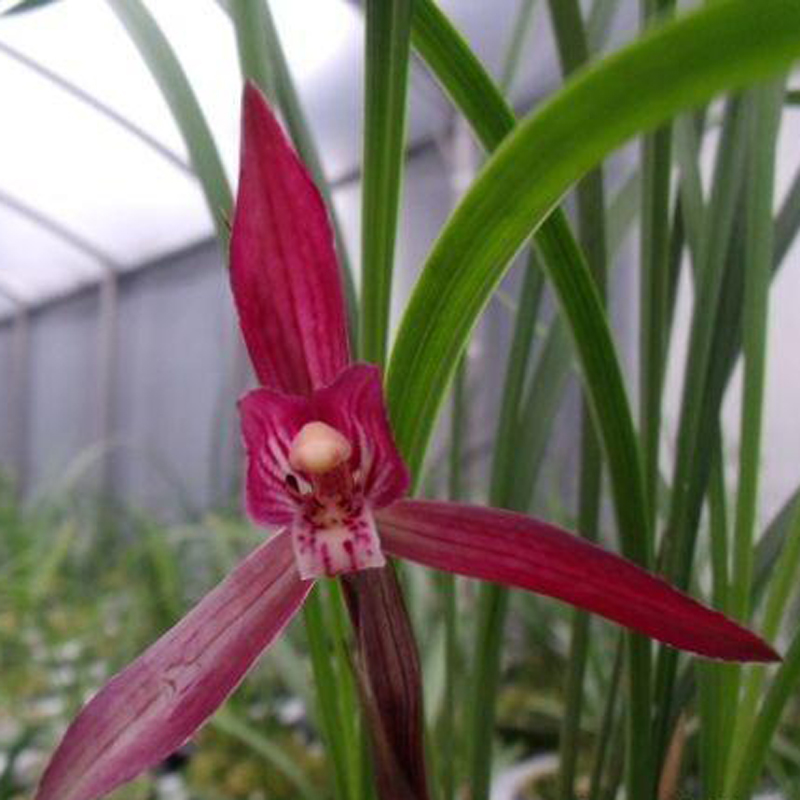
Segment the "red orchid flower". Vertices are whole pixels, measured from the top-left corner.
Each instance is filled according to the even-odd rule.
[[[184,743],[221,704],[300,607],[316,578],[379,568],[385,563],[385,553],[441,570],[518,587],[563,600],[671,645],[710,658],[738,661],[773,661],[779,656],[758,637],[628,561],[542,521],[506,511],[453,503],[403,499],[409,480],[387,420],[378,368],[351,363],[339,271],[325,207],[313,184],[259,91],[250,85],[245,91],[242,164],[231,246],[231,281],[244,337],[261,385],[240,401],[247,460],[246,495],[248,513],[257,523],[282,529],[262,544],[175,626],[100,691],[73,721],[43,776],[37,800],[93,800],[160,761]]]

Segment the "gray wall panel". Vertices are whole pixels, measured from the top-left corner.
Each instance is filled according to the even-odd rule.
[[[55,305],[44,307],[31,316],[28,364],[29,378],[27,405],[29,412],[28,445],[29,471],[28,479],[31,486],[41,488],[59,484],[65,476],[67,469],[75,464],[75,459],[97,441],[97,422],[98,338],[97,334],[98,302],[96,291],[67,298]]]
[[[219,458],[219,429],[223,395],[229,394],[228,385],[232,347],[231,302],[217,248],[210,243],[178,257],[173,263],[144,271],[125,280],[121,285],[119,316],[119,344],[117,370],[117,399],[114,417],[120,448],[115,454],[113,487],[125,501],[152,509],[175,513],[203,508],[214,498],[211,483],[214,459]]]

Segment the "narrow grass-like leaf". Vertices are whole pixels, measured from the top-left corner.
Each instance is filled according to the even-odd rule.
[[[795,517],[800,501],[800,488],[797,488],[792,494],[769,523],[760,538],[756,547],[754,577],[752,590],[753,598],[751,602],[755,605],[758,598],[763,596],[767,589],[774,574],[774,571],[788,540],[795,521]]]
[[[793,516],[781,554],[776,564],[773,577],[770,581],[763,622],[761,628],[765,637],[772,639],[778,635],[788,602],[797,585],[798,573],[800,566],[800,502],[795,502],[792,511]],[[748,735],[752,729],[759,701],[766,678],[766,670],[761,667],[753,667],[746,676],[741,699],[737,706],[736,725],[733,734],[728,762],[728,779],[729,785],[733,780],[737,766],[745,757]]]
[[[619,4],[619,0],[594,0],[587,16],[586,31],[590,52],[595,55],[603,49],[608,39]]]
[[[756,36],[748,4],[740,1],[710,6],[655,31],[579,76],[521,125],[489,162],[444,229],[431,254],[403,321],[390,367],[389,394],[397,437],[412,469],[419,466],[440,402],[458,355],[475,321],[513,254],[530,231],[535,229],[568,186],[604,155],[636,131],[653,126],[675,112],[700,101],[723,88],[763,76],[789,63],[799,52],[800,9],[791,3],[772,0],[762,8]],[[603,316],[593,290],[575,289],[573,275],[562,278],[560,300],[569,303],[568,317],[576,328],[588,314],[592,338],[584,341],[583,366],[593,371],[589,389],[597,396],[596,380],[607,386],[609,380],[598,372],[598,342],[608,343],[614,380],[622,382]],[[609,435],[615,424],[604,423],[606,443],[616,451],[614,475],[618,493],[640,474],[634,448],[625,447],[630,431],[621,437]],[[619,512],[626,522],[620,527],[639,538],[644,518],[640,490],[629,491]],[[627,406],[615,395],[614,419]],[[735,61],[722,56],[733,50],[740,55]],[[486,124],[486,113],[480,112],[481,125]],[[594,136],[583,135],[590,126]],[[639,102],[628,102],[633,93]]]
[[[513,133],[484,170],[440,236],[404,318],[390,368],[389,392],[396,432],[413,470],[423,455],[433,421],[456,358],[509,257],[570,183],[609,149],[637,130],[652,126],[682,108],[705,99],[715,90],[756,77],[780,66],[775,52],[783,48],[785,63],[797,54],[796,43],[790,44],[784,25],[800,28],[800,10],[776,5],[768,16],[777,26],[765,35],[753,36],[751,16],[743,3],[710,7],[654,32],[592,70],[587,71]],[[646,551],[638,540],[646,540],[647,520],[636,449],[619,369],[599,302],[587,274],[552,275],[559,297],[572,324],[609,455],[621,532],[629,550],[646,562]],[[720,57],[720,36],[730,35],[732,48],[744,57],[734,63]],[[783,44],[755,52],[754,42],[764,43],[773,36]],[[612,360],[600,367],[597,342],[609,343],[603,352]],[[588,125],[593,127],[593,137],[579,135]],[[637,105],[627,102],[632,92],[639,98]],[[640,690],[636,704],[649,702]],[[640,79],[638,87],[631,87],[632,75]],[[590,115],[572,128],[584,111]],[[399,411],[397,400],[401,393],[404,403]],[[660,78],[651,82],[652,69]],[[608,120],[607,130],[597,120]],[[681,67],[691,61],[692,71]],[[591,107],[599,99],[603,108]],[[487,125],[484,112],[479,124]]]
[[[522,51],[522,46],[529,30],[531,21],[536,4],[536,0],[519,0],[518,10],[512,28],[511,38],[506,48],[505,55],[499,80],[499,85],[502,91],[506,96],[511,91],[518,68]]]
[[[777,81],[767,86],[753,91],[749,98],[752,110],[750,117],[751,126],[748,155],[746,205],[745,290],[743,320],[744,383],[743,387],[739,469],[731,601],[729,611],[743,621],[748,618],[753,565],[753,537],[757,513],[766,363],[768,303],[773,253],[773,232],[772,209],[776,149],[784,81]]]
[[[277,103],[277,92],[276,83],[266,46],[265,14],[269,13],[267,5],[268,0],[238,0],[231,2],[223,0],[221,4],[231,18],[236,36],[237,49],[242,77],[254,82],[272,103]]]
[[[672,142],[671,126],[667,124],[644,137],[642,145],[642,200],[640,246],[640,305],[639,360],[639,424],[642,447],[646,491],[650,501],[651,526],[655,523],[656,495],[658,486],[661,424],[661,412],[665,366],[668,346],[667,329],[669,270],[671,156]],[[673,3],[668,0],[650,0],[645,3],[645,25],[650,25],[659,17],[671,12]]]
[[[2,15],[14,15],[24,13],[35,10],[57,1],[55,0],[17,0],[17,2],[12,2],[11,6],[3,11],[2,10]]]
[[[706,478],[710,468],[712,447],[703,450],[704,459],[698,459],[699,436],[715,436],[715,427],[702,424],[711,416],[706,389],[709,382],[710,365],[714,358],[715,335],[724,298],[724,281],[730,274],[726,267],[740,190],[743,181],[746,138],[746,115],[740,99],[729,102],[716,161],[711,200],[699,244],[698,260],[696,266],[696,296],[692,319],[681,406],[676,460],[667,544],[670,560],[669,574],[682,586],[687,585],[696,529],[705,485],[700,466],[704,464]]]
[[[390,402],[402,391],[403,412],[395,412],[395,428],[413,468],[420,461],[453,364],[482,307],[526,230],[531,230],[563,192],[582,171],[635,130],[648,127],[730,83],[736,84],[780,66],[775,48],[758,52],[745,45],[765,41],[764,36],[754,37],[744,5],[735,4],[713,7],[659,30],[584,75],[519,128],[489,164],[440,237],[402,325],[389,376]],[[553,275],[577,339],[589,385],[609,452],[620,527],[628,551],[646,562],[646,552],[638,541],[648,528],[637,453],[619,369],[607,327],[588,275]],[[447,48],[456,49],[451,39],[444,38],[433,12],[426,8],[427,17],[415,29],[415,42],[436,72],[447,66]],[[487,116],[485,102],[478,107],[459,82],[462,65],[455,78],[443,81],[464,112],[475,117],[476,130],[490,136],[503,126],[502,101],[497,117]],[[716,58],[720,30],[731,36],[737,52],[751,52],[730,71]],[[570,138],[563,121],[586,110],[588,115],[572,133],[591,125],[594,137]],[[772,22],[785,13],[782,22],[797,26],[800,21],[786,5],[773,7]],[[784,58],[789,61],[796,53],[777,26],[771,34],[783,40]],[[486,89],[475,63],[466,58],[467,73]],[[690,73],[679,67],[688,60],[703,67]],[[627,102],[632,90],[640,101],[632,108]],[[602,97],[603,108],[592,111],[592,101]],[[630,87],[631,75],[640,76],[640,87]],[[598,152],[580,154],[581,144],[591,150],[599,144]],[[601,118],[610,121],[606,132],[595,121]],[[620,93],[618,115],[614,101],[614,86]],[[660,78],[651,83],[649,69],[657,70]],[[552,156],[564,145],[563,161]],[[604,352],[605,363],[596,357],[598,348]],[[486,236],[484,231],[494,229],[496,236]],[[675,57],[682,50],[687,58]]]
[[[701,722],[699,733],[700,770],[705,794],[712,796],[719,786],[723,772],[726,732],[723,727],[730,713],[723,701],[725,685],[730,669],[723,675],[718,665],[711,663],[697,663],[696,668],[699,713]],[[710,536],[713,605],[717,608],[725,608],[727,604],[729,584],[728,577],[728,534],[727,495],[725,484],[722,432],[717,428],[714,456],[708,494],[708,509]]]
[[[226,252],[229,235],[227,219],[232,207],[232,196],[219,154],[207,122],[194,92],[169,42],[141,0],[107,0],[111,8],[123,24],[157,84],[181,133],[193,167],[199,178],[221,246]]]
[[[614,725],[617,713],[617,704],[624,660],[623,634],[620,634],[618,640],[612,669],[607,690],[593,756],[590,774],[589,795],[590,800],[600,800],[604,772],[606,771],[608,753],[612,748]]]
[[[783,261],[800,228],[800,169],[798,169],[794,177],[777,217],[774,237],[775,241],[775,260],[773,266],[773,273]]]
[[[365,3],[366,19],[365,113],[364,124],[362,200],[362,252],[361,317],[359,354],[364,360],[381,365],[385,362],[389,322],[393,265],[404,158],[408,73],[413,0],[369,0]]]
[[[517,431],[518,450],[509,507],[525,512],[531,509],[540,474],[551,438],[553,425],[564,396],[570,374],[575,367],[570,338],[566,324],[562,317],[557,316],[542,337],[541,348],[530,378],[521,407]]]
[[[579,338],[588,349],[598,354],[591,358],[599,384],[597,404],[606,429],[613,432],[606,439],[614,443],[621,491],[626,494],[626,507],[622,509],[635,524],[621,526],[626,554],[644,562],[645,554],[636,543],[646,525],[637,445],[619,366],[606,322],[590,274],[562,212],[555,210],[537,233],[537,243],[552,281],[561,283],[557,292],[570,300],[570,315],[582,328]],[[429,0],[418,0],[414,20],[414,44],[472,126],[486,148],[493,149],[511,129],[515,118],[482,66],[447,20]],[[475,269],[473,275],[458,266],[450,272],[451,283],[460,284],[472,301],[459,313],[459,323],[448,334],[437,323],[432,331],[446,346],[461,347],[482,306],[506,265],[502,259],[493,261],[491,253],[480,253],[482,275]],[[447,365],[441,364],[428,405],[406,451],[413,468],[424,452],[440,398],[449,377]],[[441,237],[429,260],[437,264],[411,302],[423,308],[433,299],[429,292],[449,269],[448,244],[453,231]],[[410,365],[407,360],[416,339],[429,339],[430,321],[414,335],[407,315],[403,325],[412,344],[401,349],[406,370]],[[558,120],[561,106],[571,107],[563,91],[552,113],[544,113],[544,133]],[[500,244],[504,252],[511,253],[516,246],[499,229],[489,243]],[[541,112],[529,120],[535,138],[541,125]],[[524,227],[523,218],[528,212],[520,212],[513,224]],[[472,200],[479,207],[482,202],[479,191]],[[546,209],[538,207],[539,219],[544,216]],[[476,239],[477,230],[471,230],[468,236]],[[510,223],[515,216],[512,212],[507,218]],[[529,220],[535,230],[537,221]],[[392,398],[390,369],[390,403]],[[393,358],[393,365],[401,359]]]
[[[543,295],[544,275],[536,258],[533,253],[526,267],[520,294],[514,330],[508,358],[495,437],[490,488],[490,496],[493,504],[524,510],[523,506],[510,505],[521,500],[518,494],[514,497],[513,492],[519,485],[516,479],[515,468],[518,457],[518,420],[522,404],[526,373]]]
[[[589,639],[589,617],[585,612],[575,611],[572,616],[572,627],[565,688],[565,705],[559,741],[560,761],[558,796],[564,800],[569,800],[573,797],[578,754],[578,744]],[[607,265],[605,207],[602,165],[588,173],[576,187],[579,238],[600,296],[604,297]],[[585,396],[582,405],[577,527],[581,535],[591,541],[598,540],[602,473],[602,452],[591,420],[590,401]],[[589,47],[578,0],[549,0],[549,6],[562,72],[567,77],[589,61]],[[631,739],[637,740],[641,755],[649,753],[649,701],[640,707],[630,704]],[[635,795],[645,790],[645,783],[649,776],[647,758],[641,756],[631,763],[629,791]],[[649,679],[647,670],[642,670],[633,679],[645,687]],[[649,665],[649,655],[639,663]]]
[[[731,238],[743,179],[746,138],[745,114],[740,100],[736,99],[728,103],[716,160],[711,198],[700,236],[698,257],[695,265],[695,298],[684,375],[676,454],[667,529],[662,542],[667,574],[683,589],[688,586],[703,500],[715,450],[718,413],[723,394],[711,396],[710,389],[717,361],[715,346],[722,343],[720,318],[728,303],[725,288],[742,276],[728,267],[727,256],[732,249]],[[666,749],[670,722],[673,718],[672,697],[678,658],[678,652],[662,648],[658,658],[656,700],[656,753],[663,754]]]
[[[504,625],[508,607],[508,591],[504,586],[487,584],[481,587],[477,604],[477,630],[474,650],[475,660],[470,713],[470,734],[469,749],[471,793],[477,800],[487,797],[491,772],[491,752],[495,713],[495,701],[499,677]],[[512,341],[507,362],[493,455],[489,499],[493,505],[513,508],[512,492],[515,485],[514,471],[518,453],[518,419],[528,363],[543,291],[543,275],[532,252],[523,280]]]
[[[610,200],[606,214],[608,258],[611,263],[619,251],[639,210],[639,204],[641,189],[641,173],[636,169],[625,181]]]
[[[736,764],[736,774],[730,784],[730,798],[750,797],[753,792],[774,734],[780,722],[783,713],[800,681],[800,631],[795,636],[789,649],[768,690],[742,751],[748,755]]]
[[[680,171],[680,180],[679,187],[681,211],[687,240],[694,263],[699,263],[701,233],[705,216],[705,205],[699,163],[699,144],[694,115],[688,114],[679,117],[674,124],[674,151]]]
[[[748,147],[746,168],[747,190],[744,194],[744,214],[745,218],[743,338],[744,366],[744,382],[742,398],[739,469],[733,549],[732,576],[727,609],[732,616],[746,622],[749,616],[753,565],[753,542],[757,515],[766,364],[768,302],[773,254],[773,232],[772,209],[776,150],[783,91],[783,79],[753,90],[746,98]],[[740,666],[730,666],[721,671],[726,680],[718,680],[723,689],[719,704],[721,721],[715,749],[714,783],[709,787],[712,793],[723,793],[724,768],[739,716],[748,712],[738,705],[742,671]]]
[[[514,127],[516,120],[512,110],[496,87],[487,71],[447,18],[432,0],[415,0],[412,24],[412,44],[434,75],[442,84],[454,104],[467,120],[485,149],[492,152]]]

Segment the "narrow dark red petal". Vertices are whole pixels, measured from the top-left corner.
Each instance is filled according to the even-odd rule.
[[[445,571],[518,587],[559,599],[602,616],[672,646],[710,658],[737,661],[772,661],[780,659],[773,649],[754,634],[719,613],[704,606],[630,562],[547,523],[507,511],[449,503],[421,501],[399,501],[376,515],[385,552]]]
[[[313,398],[314,410],[318,417],[344,434],[353,446],[352,467],[359,472],[366,498],[373,509],[381,508],[405,495],[409,485],[409,474],[394,441],[385,406],[380,370],[372,365],[356,364],[343,372],[332,385],[316,393]]]
[[[259,90],[249,82],[244,91],[240,176],[230,248],[231,283],[243,334],[258,378],[265,387],[301,396],[332,382],[349,361],[345,307],[332,231],[322,198]]]
[[[310,402],[304,397],[291,397],[266,389],[255,389],[239,400],[242,428],[242,433],[247,459],[245,490],[246,506],[248,513],[254,521],[262,525],[288,525],[294,517],[297,506],[286,485],[286,477],[291,471],[288,460],[290,447],[295,436],[303,426],[312,419]]]
[[[87,704],[68,729],[46,770],[35,800],[94,800],[167,757],[185,742],[236,687],[260,653],[273,641],[303,602],[312,584],[301,580],[296,572],[288,534],[282,532],[260,546],[176,625],[111,681]]]
[[[379,797],[394,800],[424,800],[428,798],[425,757],[422,681],[418,650],[394,567],[390,563],[386,568],[356,572],[343,576],[342,582],[358,645],[356,671],[363,707],[372,745],[375,776]]]

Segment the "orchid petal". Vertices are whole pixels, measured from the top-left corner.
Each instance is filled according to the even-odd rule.
[[[385,569],[354,572],[343,577],[342,584],[349,612],[358,641],[358,655],[356,675],[373,748],[375,776],[380,798],[428,800],[425,758],[422,678],[418,650],[394,566],[390,564]]]
[[[242,425],[242,433],[247,455],[246,502],[248,513],[255,522],[264,525],[281,525],[290,523],[294,518],[296,510],[296,501],[287,487],[286,478],[292,472],[289,462],[289,452],[294,437],[304,425],[312,419],[309,401],[304,398],[291,397],[266,389],[256,389],[243,397],[239,402]]]
[[[554,597],[607,618],[674,647],[711,658],[736,661],[775,661],[780,657],[758,637],[721,614],[706,607],[628,561],[549,524],[512,512],[458,504],[422,501],[401,501],[381,511],[377,518],[384,551],[430,567],[521,588]]]
[[[84,708],[68,730],[45,772],[35,800],[93,800],[156,764],[180,747],[227,697],[243,677],[260,653],[270,644],[300,607],[312,584],[301,581],[295,569],[288,533],[280,533],[257,548],[173,628],[113,679]]]
[[[332,382],[349,361],[345,306],[331,228],[322,198],[259,90],[249,82],[244,93],[241,166],[230,252],[231,282],[243,334],[260,384],[289,394],[305,395]]]
[[[365,495],[372,509],[381,508],[405,495],[409,485],[408,471],[396,447],[386,412],[380,370],[373,365],[357,364],[346,369],[332,385],[316,393],[313,400],[316,413],[320,418],[344,434],[354,448],[352,462],[354,470],[358,471]]]

